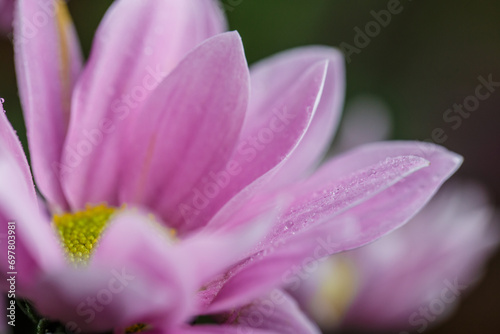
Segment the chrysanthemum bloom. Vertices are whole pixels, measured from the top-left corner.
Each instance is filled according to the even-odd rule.
[[[12,28],[12,24],[14,7],[14,0],[0,0],[0,33],[5,33],[9,32]]]
[[[30,300],[41,315],[86,332],[147,330],[160,333],[234,333],[252,328],[253,333],[314,333],[318,331],[284,292],[276,289],[296,275],[295,268],[330,254],[364,245],[403,224],[420,209],[461,163],[461,157],[434,145],[411,142],[391,142],[368,145],[338,157],[314,171],[330,141],[339,116],[343,94],[343,67],[340,53],[327,47],[309,47],[286,52],[248,68],[238,33],[224,33],[225,21],[215,2],[203,0],[118,0],[111,7],[97,31],[90,58],[83,67],[75,34],[63,2],[55,1],[45,24],[31,26],[43,10],[36,0],[19,0],[14,28],[17,74],[26,123],[33,174],[45,202],[39,210],[26,160],[10,126],[2,115],[0,210],[5,238],[9,230],[5,220],[16,221],[16,266],[18,294]],[[207,315],[219,325],[198,325],[198,315]],[[7,271],[7,258],[1,259],[2,279]]]
[[[404,227],[367,246],[331,257],[305,281],[290,287],[304,309],[325,329],[345,327],[369,330],[407,330],[421,332],[443,320],[452,310],[462,296],[481,276],[485,263],[498,244],[500,238],[494,208],[488,204],[486,193],[479,185],[470,183],[454,183],[444,187],[425,208]]]

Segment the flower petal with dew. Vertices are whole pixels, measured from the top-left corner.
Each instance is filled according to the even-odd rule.
[[[296,199],[274,225],[272,231],[260,245],[259,252],[231,270],[230,274],[213,283],[210,288],[201,295],[206,305],[206,312],[215,312],[237,303],[248,301],[279,283],[283,284],[292,279],[297,274],[291,272],[293,268],[312,257],[315,261],[327,255],[359,247],[376,239],[406,222],[425,205],[429,198],[439,187],[458,167],[461,161],[460,157],[432,144],[393,142],[367,145],[333,159],[307,180],[283,191]]]
[[[462,158],[438,146],[411,142],[374,143],[335,157],[316,169],[337,126],[344,90],[342,57],[338,51],[325,47],[308,47],[286,52],[248,69],[241,40],[237,32],[224,32],[226,24],[216,1],[198,0],[118,0],[110,7],[97,31],[88,63],[82,64],[74,30],[64,1],[51,0],[51,15],[34,35],[26,36],[26,27],[42,8],[35,0],[18,0],[15,30],[17,76],[26,120],[35,181],[46,201],[48,210],[39,209],[30,173],[18,141],[4,114],[1,121],[0,166],[5,172],[0,175],[0,218],[16,221],[21,259],[18,263],[20,296],[29,299],[41,315],[73,331],[124,333],[146,330],[152,333],[213,332],[230,333],[242,328],[262,333],[284,332],[290,325],[303,333],[317,333],[317,328],[311,324],[287,295],[279,291],[283,301],[261,324],[251,324],[252,311],[266,305],[266,296],[285,283],[296,266],[310,260],[367,244],[405,223],[427,202],[437,189],[459,166]],[[199,315],[206,315],[218,325],[206,326],[195,323]],[[325,238],[326,249],[318,249],[318,238]],[[238,309],[239,319],[228,322]],[[2,222],[4,237],[9,227]]]

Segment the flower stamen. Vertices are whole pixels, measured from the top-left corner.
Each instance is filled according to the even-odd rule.
[[[95,206],[87,205],[84,210],[72,213],[66,213],[59,215],[54,215],[53,220],[67,254],[68,259],[75,264],[80,265],[88,263],[93,250],[98,240],[110,219],[117,209],[112,207],[108,207],[105,203]]]
[[[126,334],[135,333],[139,333],[149,329],[147,325],[145,324],[140,323],[126,328],[125,332]]]

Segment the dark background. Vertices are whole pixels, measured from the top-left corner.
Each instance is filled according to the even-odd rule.
[[[500,1],[446,0],[438,1],[402,0],[402,13],[393,16],[389,25],[381,30],[359,54],[353,54],[351,63],[347,64],[347,101],[361,94],[376,95],[389,106],[394,123],[393,138],[427,140],[434,128],[442,128],[448,138],[442,145],[464,156],[465,162],[458,173],[459,177],[479,180],[489,187],[493,200],[498,206],[500,199],[500,179],[497,175],[500,170],[500,88],[485,101],[481,101],[479,108],[454,131],[443,119],[443,113],[455,103],[462,103],[467,96],[473,95],[480,75],[486,78],[491,74],[494,81],[500,81]],[[354,45],[355,27],[364,28],[373,18],[369,12],[387,9],[387,1],[310,0],[223,0],[231,29],[239,31],[243,39],[249,64],[272,54],[292,47],[311,44],[338,46],[343,42]],[[498,254],[490,263],[485,279],[465,298],[452,318],[426,333],[498,333],[500,326],[500,258]],[[11,42],[6,38],[0,38],[0,95],[5,99],[9,117],[25,144],[24,128],[17,95]],[[93,34],[111,0],[71,0],[69,4],[86,56],[89,51]]]

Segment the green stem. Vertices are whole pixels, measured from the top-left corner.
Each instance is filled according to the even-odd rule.
[[[47,319],[42,319],[38,322],[37,329],[37,334],[46,334],[47,329],[51,322]]]
[[[17,305],[28,317],[32,322],[36,324],[39,323],[40,318],[36,313],[29,302],[23,299],[18,299],[17,301]]]

